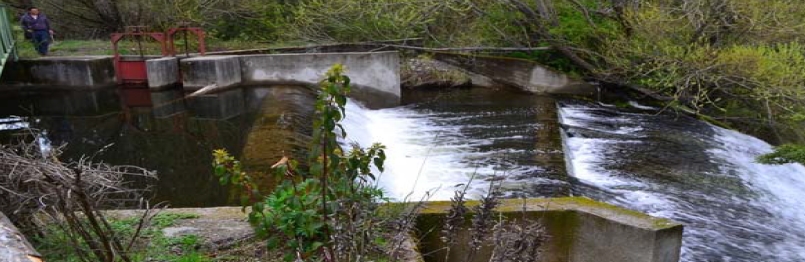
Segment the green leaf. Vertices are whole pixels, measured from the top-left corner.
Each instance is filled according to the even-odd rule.
[[[226,170],[224,166],[222,165],[216,165],[214,171],[215,175],[218,176],[223,176],[225,174]]]
[[[260,213],[262,213],[264,210],[264,204],[262,202],[258,202],[253,205],[253,212]]]
[[[338,104],[338,105],[342,106],[342,107],[346,105],[347,99],[347,97],[345,96],[336,96],[336,101]]]
[[[267,247],[270,249],[275,249],[280,246],[279,245],[280,242],[278,238],[276,237],[270,237],[267,242]]]

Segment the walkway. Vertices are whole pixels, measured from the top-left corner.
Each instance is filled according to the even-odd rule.
[[[10,10],[8,6],[4,4],[0,4],[0,75],[6,63],[9,59],[16,60],[17,56],[15,48],[15,41],[12,30],[11,21],[9,15]]]

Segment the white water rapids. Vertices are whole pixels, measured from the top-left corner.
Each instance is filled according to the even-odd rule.
[[[757,164],[753,161],[757,155],[771,151],[771,146],[756,138],[696,121],[652,112],[625,112],[594,104],[571,103],[560,106],[560,117],[567,134],[565,142],[569,171],[575,179],[572,194],[586,196],[653,215],[673,219],[685,224],[682,261],[805,261],[805,167],[797,164],[774,166]],[[533,117],[521,110],[508,114],[504,112],[481,112],[466,114],[451,111],[425,110],[410,106],[378,110],[368,110],[349,102],[345,124],[350,140],[366,146],[376,141],[387,146],[386,172],[381,175],[379,183],[392,198],[418,200],[428,191],[430,200],[445,200],[451,197],[455,185],[466,183],[474,173],[477,177],[504,176],[514,185],[557,182],[537,177],[511,179],[541,169],[528,161],[529,149]],[[485,191],[484,182],[470,190],[476,195]],[[520,146],[509,147],[490,146],[501,141]],[[502,115],[507,121],[493,122]],[[482,130],[483,135],[466,130]],[[520,113],[522,121],[513,120]]]

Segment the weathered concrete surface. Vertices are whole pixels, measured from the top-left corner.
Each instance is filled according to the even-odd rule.
[[[1,89],[18,89],[34,87],[44,89],[61,89],[78,90],[97,89],[115,86],[116,82],[113,60],[111,56],[88,56],[86,57],[48,57],[32,59],[19,60],[15,62],[9,62],[3,73],[0,82]]]
[[[175,86],[180,82],[178,60],[176,57],[163,57],[165,58],[152,59],[146,60],[146,68],[149,88],[153,90],[160,90]]]
[[[207,119],[213,119],[224,120],[244,113],[246,109],[245,106],[246,103],[243,91],[242,89],[234,89],[214,94],[195,96],[186,100],[187,105],[193,115],[198,118]]]
[[[558,110],[555,99],[550,96],[545,95],[543,96],[533,96],[536,101],[534,109],[538,112],[535,119],[538,124],[534,133],[536,140],[534,157],[538,166],[545,168],[541,172],[541,177],[548,178],[557,181],[563,181],[566,183],[553,183],[543,184],[536,190],[544,196],[558,197],[571,195],[570,188],[571,188],[566,164],[564,145],[560,128]]]
[[[346,67],[346,75],[350,77],[352,88],[351,96],[365,103],[369,107],[374,108],[398,106],[400,102],[400,58],[398,52],[376,52],[372,53],[326,53],[304,54],[254,55],[240,56],[243,84],[248,85],[316,85],[323,79],[325,72],[335,64],[340,63]]]
[[[195,91],[209,85],[214,84],[221,88],[233,87],[242,84],[241,71],[240,63],[237,56],[203,56],[180,60],[180,65],[182,76],[184,89],[187,91]]]
[[[315,107],[316,93],[308,87],[298,86],[275,86],[266,89],[256,117],[246,138],[245,146],[239,155],[245,171],[251,174],[261,192],[270,192],[275,188],[276,184],[271,166],[285,156],[295,159],[306,159],[309,145],[311,141],[313,116]]]
[[[163,234],[167,237],[177,237],[185,235],[196,235],[201,239],[202,248],[206,251],[215,251],[231,247],[236,244],[247,239],[251,238],[255,235],[253,229],[246,220],[246,215],[240,207],[218,207],[214,208],[173,208],[162,211],[165,213],[186,214],[190,214],[198,216],[197,218],[176,220],[175,224],[169,227],[163,228]],[[108,212],[110,217],[119,219],[124,218],[141,217],[142,210],[113,210]]]
[[[596,91],[595,87],[585,82],[551,70],[543,66],[531,61],[521,59],[483,56],[469,56],[457,54],[443,53],[433,53],[434,58],[465,69],[478,74],[486,76],[498,82],[508,84],[533,93],[544,94],[594,95]]]
[[[682,225],[666,219],[651,217],[641,213],[580,197],[569,198],[523,199],[504,199],[497,210],[510,219],[521,219],[523,215],[542,222],[550,238],[543,247],[544,251],[540,261],[561,262],[675,262],[679,260],[683,229]],[[427,202],[416,226],[420,232],[430,232],[420,236],[422,252],[428,253],[443,247],[438,235],[441,230],[442,222],[450,207],[450,202]],[[460,247],[451,249],[452,261],[464,261],[466,250]],[[487,261],[492,248],[485,248],[472,261]],[[445,251],[438,251],[425,258],[429,261],[443,261]],[[469,237],[469,233],[459,234],[459,244],[462,237]],[[478,205],[478,201],[468,201],[468,206]]]
[[[443,87],[476,86],[495,89],[505,87],[505,85],[497,82],[488,77],[468,71],[462,68],[425,56],[420,56],[406,59],[401,66],[401,84],[402,88],[415,89],[420,88]]]
[[[31,262],[42,261],[41,256],[32,246],[27,240],[5,215],[0,211],[0,261],[7,262]]]

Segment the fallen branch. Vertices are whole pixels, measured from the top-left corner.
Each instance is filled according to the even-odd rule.
[[[387,44],[383,44],[383,46],[390,47],[422,51],[442,52],[457,51],[495,51],[502,52],[525,51],[540,51],[551,50],[553,47],[464,47],[442,48],[431,48],[411,46],[401,45]]]

